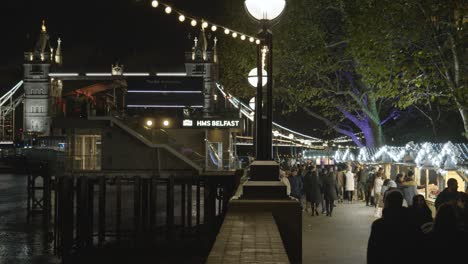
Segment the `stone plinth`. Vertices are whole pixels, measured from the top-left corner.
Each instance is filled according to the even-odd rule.
[[[255,161],[251,164],[250,169],[250,179],[253,181],[275,181],[279,180],[279,164],[274,161]]]

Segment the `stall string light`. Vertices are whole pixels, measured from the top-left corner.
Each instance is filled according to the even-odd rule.
[[[200,24],[203,29],[208,29],[209,27],[213,33],[219,30],[224,32],[225,35],[230,35],[231,37],[236,39],[239,35],[242,41],[248,40],[250,43],[254,43],[258,45],[261,44],[261,39],[255,37],[238,31],[233,30],[218,24],[212,23],[204,19],[199,19],[195,17],[188,15],[184,12],[180,10],[174,8],[170,5],[166,3],[156,0],[152,0],[150,5],[154,8],[162,8],[166,14],[170,15],[173,13],[177,14],[179,22],[183,23],[186,21],[190,21],[190,26],[194,27]]]
[[[414,162],[417,167],[432,167],[442,169],[466,169],[466,164],[468,164],[468,145],[463,143],[455,144],[449,142],[441,144],[427,142],[419,144],[409,143],[404,147],[386,146],[377,149],[369,148],[361,148],[357,157],[357,161],[364,163],[369,162],[384,162],[388,161],[395,162],[406,162],[406,157],[409,156]],[[337,150],[335,158],[339,161],[355,161],[347,153],[347,151]],[[388,156],[390,160],[387,159]]]

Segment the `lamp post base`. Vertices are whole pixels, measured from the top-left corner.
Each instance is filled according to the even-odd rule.
[[[286,186],[279,179],[279,164],[274,161],[270,161],[255,161],[251,164],[250,169],[250,179],[243,184],[243,190],[242,199],[288,199],[287,194]]]
[[[277,162],[269,160],[257,160],[252,163],[250,167],[250,180],[253,181],[279,181],[279,165]]]

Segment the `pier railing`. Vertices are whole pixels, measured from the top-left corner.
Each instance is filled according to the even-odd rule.
[[[188,177],[176,177],[160,178],[154,177],[92,176],[60,176],[55,179],[53,201],[53,240],[55,252],[63,257],[92,249],[114,246],[127,248],[156,247],[162,244],[166,245],[173,242],[190,240],[200,244],[207,245],[204,254],[208,255],[209,250],[223,221],[229,199],[233,196],[242,174],[238,171],[221,175],[211,175]]]

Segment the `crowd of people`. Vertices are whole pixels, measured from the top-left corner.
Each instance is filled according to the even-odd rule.
[[[406,191],[397,188],[388,188],[384,194],[384,206],[382,217],[378,219],[372,224],[367,253],[367,263],[445,263],[453,263],[457,260],[466,260],[464,250],[468,242],[468,193],[458,192],[458,182],[454,179],[449,179],[447,183],[448,187],[441,192],[435,201],[436,215],[434,219],[423,195],[414,195],[410,202],[406,200],[406,194],[414,191],[416,187],[414,183],[405,184],[414,190]],[[389,254],[389,249],[395,248],[398,248]],[[404,206],[405,201],[409,207]]]
[[[367,257],[367,264],[406,263],[453,263],[461,258],[465,259],[463,250],[468,244],[468,192],[458,192],[458,181],[452,178],[447,181],[447,187],[437,197],[434,204],[436,209],[435,218],[423,195],[419,194],[418,190],[425,187],[417,184],[412,171],[395,175],[394,180],[386,177],[383,168],[379,167],[357,165],[353,167],[346,164],[339,164],[331,166],[322,165],[318,166],[313,161],[284,159],[279,161],[281,165],[280,177],[282,182],[286,185],[288,194],[301,202],[304,211],[313,216],[318,216],[321,207],[321,213],[331,217],[336,201],[340,203],[352,203],[356,201],[363,201],[368,206],[375,207],[375,215],[378,219],[373,222],[368,242]]]
[[[356,173],[352,171],[351,167],[348,168],[346,164],[330,165],[323,165],[317,166],[310,160],[291,159],[279,160],[281,166],[280,179],[287,187],[287,194],[292,197],[301,201],[302,206],[304,211],[309,213],[313,216],[319,216],[319,207],[322,214],[332,217],[334,207],[336,207],[335,202],[344,203],[342,202],[352,203],[356,200],[355,193],[357,192]]]

